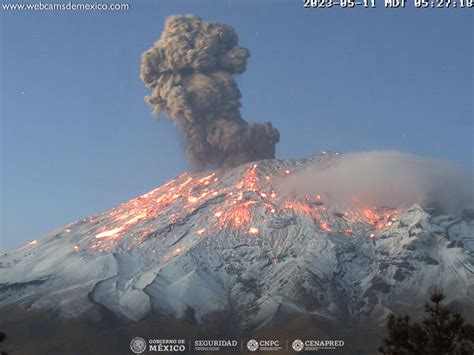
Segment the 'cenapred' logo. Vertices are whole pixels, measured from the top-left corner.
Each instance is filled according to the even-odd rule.
[[[251,351],[256,351],[258,349],[259,345],[257,341],[253,339],[252,339],[247,342],[247,348]]]
[[[142,338],[140,337],[136,337],[132,339],[130,343],[130,348],[135,354],[139,354],[143,353],[146,349],[147,342]]]
[[[304,345],[303,341],[297,339],[292,342],[292,347],[294,351],[299,352],[303,350],[304,349]]]

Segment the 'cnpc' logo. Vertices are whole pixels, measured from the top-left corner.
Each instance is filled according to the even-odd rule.
[[[259,347],[259,345],[257,341],[253,339],[252,339],[247,342],[247,347],[251,352],[256,351]]]

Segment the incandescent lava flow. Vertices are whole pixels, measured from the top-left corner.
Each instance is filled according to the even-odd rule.
[[[392,224],[399,212],[395,209],[366,206],[355,209],[338,209],[326,202],[322,194],[308,195],[298,198],[280,194],[272,182],[275,177],[283,179],[296,169],[284,163],[269,164],[270,160],[246,165],[243,176],[234,176],[231,171],[222,170],[200,173],[183,173],[157,189],[131,200],[103,213],[69,225],[64,231],[65,237],[75,240],[74,226],[87,224],[90,228],[88,234],[90,238],[79,239],[72,249],[77,252],[84,250],[103,252],[110,252],[118,248],[134,249],[139,247],[151,238],[160,238],[158,230],[171,230],[173,226],[183,224],[200,210],[199,218],[188,232],[203,238],[212,238],[215,234],[224,233],[230,238],[240,235],[261,237],[261,229],[253,215],[261,216],[270,221],[282,217],[295,216],[314,222],[323,233],[352,235],[355,228],[362,230],[370,237],[375,237],[378,231]],[[337,159],[337,154],[321,153],[316,160],[324,164],[330,164],[332,159]],[[167,258],[178,254],[186,249],[185,244],[162,257]]]

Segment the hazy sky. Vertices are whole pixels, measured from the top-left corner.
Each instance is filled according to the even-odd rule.
[[[452,161],[469,168],[473,167],[473,11],[468,9],[303,9],[301,1],[242,0],[150,1],[131,0],[129,12],[0,12],[1,108],[1,222],[0,251],[10,250],[70,222],[109,208],[152,189],[188,168],[178,133],[169,121],[153,119],[143,97],[148,93],[139,78],[140,56],[160,35],[165,17],[174,14],[190,13],[232,25],[240,36],[240,43],[251,51],[247,71],[237,79],[243,95],[242,116],[249,121],[272,121],[282,135],[276,152],[279,158],[300,157],[322,150],[354,152],[372,149],[393,149]]]

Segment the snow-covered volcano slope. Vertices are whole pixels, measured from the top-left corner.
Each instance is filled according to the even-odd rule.
[[[327,165],[337,158],[337,153],[323,153],[301,160],[268,160],[228,170],[181,175],[159,188],[110,210],[71,224],[0,258],[0,308],[17,306],[23,309],[50,309],[61,317],[82,317],[98,319],[104,306],[123,321],[135,321],[151,315],[161,315],[179,318],[193,316],[197,322],[207,322],[218,316],[229,316],[243,329],[258,327],[289,316],[306,313],[331,320],[358,323],[368,319],[382,322],[389,311],[417,311],[433,285],[443,287],[449,301],[455,302],[469,320],[474,317],[474,220],[469,215],[462,218],[428,214],[417,204],[405,210],[383,209],[340,210],[327,204],[323,196],[310,196],[294,199],[281,195],[272,182],[277,175],[283,177],[312,164]]]

